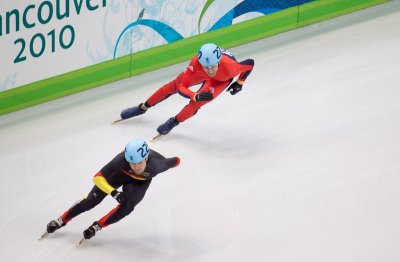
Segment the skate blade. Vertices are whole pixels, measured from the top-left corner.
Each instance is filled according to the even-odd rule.
[[[39,239],[40,240],[41,240],[45,239],[48,235],[50,233],[46,232],[43,234],[42,235]]]
[[[153,142],[158,140],[164,135],[158,134],[152,138],[151,142]]]
[[[114,121],[110,124],[115,124],[124,120],[125,119],[119,119]]]
[[[87,239],[83,238],[82,238],[77,245],[77,246],[81,246],[85,241]]]

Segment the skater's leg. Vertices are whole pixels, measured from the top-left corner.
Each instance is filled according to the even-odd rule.
[[[139,180],[123,186],[123,192],[127,195],[127,200],[110,211],[106,216],[102,217],[99,221],[95,221],[92,225],[83,232],[84,239],[81,240],[81,243],[85,239],[89,239],[95,236],[96,232],[107,226],[117,222],[132,212],[137,204],[142,200],[152,180],[140,181]]]
[[[178,92],[178,88],[179,82],[178,78],[164,85],[160,88],[147,99],[142,108],[143,109],[147,110],[148,108],[153,106],[166,99],[171,95],[172,95]]]
[[[101,218],[98,222],[99,226],[102,228],[117,222],[132,212],[137,204],[142,201],[147,190],[152,180],[139,181],[139,180],[123,186],[123,192],[127,195],[127,200],[123,203],[112,210],[105,216]]]
[[[177,92],[177,86],[179,83],[178,78],[164,85],[160,88],[147,99],[145,103],[142,103],[137,106],[132,107],[124,109],[121,113],[120,116],[123,120],[141,115],[145,113],[151,107],[164,100],[170,96],[171,95]]]
[[[96,186],[94,186],[86,198],[84,198],[76,203],[61,216],[63,221],[67,223],[75,217],[82,213],[87,211],[98,205],[107,195],[107,194],[102,191]]]
[[[209,92],[213,94],[213,99],[209,101],[196,102],[196,101],[191,100],[188,105],[185,106],[175,117],[176,120],[180,123],[185,121],[197,113],[198,110],[204,105],[212,101],[218,97],[229,84],[232,81],[218,82],[209,80],[209,81],[204,82],[204,83],[197,92]]]
[[[83,199],[74,204],[71,208],[66,211],[58,218],[49,222],[47,225],[47,233],[52,233],[64,226],[73,218],[86,211],[91,209],[98,204],[104,199],[107,194],[102,191],[96,186],[94,186],[86,198]],[[46,236],[43,234],[42,238]]]

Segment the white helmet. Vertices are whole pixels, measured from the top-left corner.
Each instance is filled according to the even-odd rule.
[[[203,45],[202,45],[199,51],[198,52],[198,59],[200,63],[203,67],[208,67],[216,65],[220,61],[222,53],[221,54],[221,49],[216,45],[212,43],[207,43]]]
[[[125,158],[127,162],[132,163],[136,163],[140,162],[144,160],[148,157],[149,153],[149,149],[147,144],[144,140],[137,139],[133,140],[132,140],[126,145],[125,150]]]

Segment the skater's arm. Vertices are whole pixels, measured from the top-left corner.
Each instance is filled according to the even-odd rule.
[[[173,157],[171,158],[166,158],[161,161],[160,162],[159,166],[160,170],[160,172],[163,172],[171,168],[177,167],[180,163],[180,158],[178,157]]]
[[[111,179],[113,178],[115,173],[119,171],[122,165],[127,165],[127,163],[125,159],[125,155],[123,150],[121,153],[120,153],[116,156],[107,164],[94,176],[93,181],[97,187],[101,189],[105,193],[109,194],[115,189],[110,183]]]
[[[180,158],[178,157],[165,158],[164,156],[157,152],[153,150],[150,150],[150,154],[149,158],[151,158],[150,164],[154,170],[158,170],[157,171],[156,173],[160,173],[165,171],[171,168],[178,166],[180,163]]]
[[[111,194],[112,191],[116,189],[110,185],[106,179],[102,174],[103,173],[99,172],[94,176],[93,181],[97,187],[101,189],[104,193]]]
[[[238,62],[240,72],[241,72],[239,76],[237,81],[238,83],[243,85],[244,82],[251,72],[254,66],[254,60],[252,59],[247,59],[243,61],[239,63]]]
[[[180,76],[180,82],[177,88],[180,95],[191,100],[196,101],[195,97],[196,93],[190,90],[189,88],[194,85],[199,84],[205,80],[203,75],[203,71],[202,67],[198,61],[196,55],[191,61],[188,66],[185,70]]]
[[[170,166],[169,168],[172,168],[178,166],[180,163],[180,158],[178,157],[173,157],[171,158],[167,158],[167,162],[168,162]]]
[[[181,85],[178,87],[178,91],[180,95],[184,97],[189,99],[194,100],[194,95],[195,97],[196,93],[192,91],[187,87],[185,85]]]

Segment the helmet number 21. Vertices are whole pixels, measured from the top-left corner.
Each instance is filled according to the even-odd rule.
[[[217,47],[213,52],[213,54],[216,54],[217,59],[220,59],[221,55],[221,51],[219,47]]]

